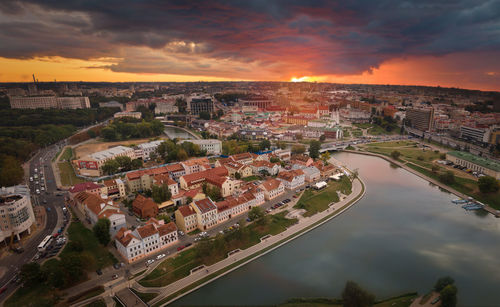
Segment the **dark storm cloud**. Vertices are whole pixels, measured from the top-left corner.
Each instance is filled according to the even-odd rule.
[[[500,51],[500,1],[427,1],[423,0],[403,1],[169,1],[102,0],[74,1],[67,0],[21,1],[0,0],[0,56],[15,58],[58,55],[71,58],[122,57],[124,48],[145,47],[162,51],[169,55],[190,54],[212,59],[232,59],[241,63],[280,63],[291,71],[299,69],[311,74],[356,74],[376,68],[384,61],[401,56],[435,55],[439,56],[459,52]],[[145,61],[144,72],[179,73],[180,69],[169,69],[162,57],[154,57]],[[113,70],[141,72],[141,63],[139,58],[129,58],[113,66]],[[192,63],[188,73],[206,73],[211,66],[206,63]],[[154,60],[160,61],[158,71],[155,70]],[[192,57],[178,60],[193,61]]]

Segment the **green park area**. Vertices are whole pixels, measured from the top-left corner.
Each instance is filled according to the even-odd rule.
[[[226,258],[229,252],[238,249],[245,249],[260,242],[260,238],[269,234],[274,235],[278,234],[284,231],[298,220],[285,218],[287,210],[274,215],[264,215],[253,223],[245,226],[243,221],[239,222],[243,225],[227,233],[218,235],[217,237],[200,241],[196,246],[184,251],[173,257],[168,258],[164,261],[149,274],[139,281],[139,284],[146,287],[162,287],[189,275],[191,270],[202,265],[211,265]]]
[[[445,159],[445,153],[443,152],[435,151],[428,148],[419,148],[416,142],[408,141],[393,141],[395,142],[372,143],[360,146],[362,148],[367,151],[384,155],[390,157],[394,151],[400,152],[399,153],[398,159],[403,162],[407,162],[418,165],[422,167],[431,169],[433,165],[433,160]]]
[[[116,258],[105,248],[99,244],[97,238],[93,235],[92,231],[84,227],[82,223],[78,221],[73,221],[68,228],[68,233],[69,241],[60,254],[58,258],[52,258],[46,261],[41,265],[37,263],[33,263],[23,266],[21,272],[25,271],[28,277],[24,282],[24,286],[20,287],[5,303],[5,306],[54,306],[60,301],[64,290],[88,279],[87,274],[97,269],[106,267],[116,262]],[[82,293],[82,297],[88,298],[99,294],[104,290],[95,288],[88,293]],[[72,298],[74,302],[83,298]]]
[[[349,178],[344,176],[338,181],[330,181],[327,187],[321,190],[317,191],[312,189],[308,189],[304,192],[294,208],[303,209],[307,210],[303,216],[307,217],[323,211],[328,209],[330,203],[339,201],[338,191],[346,195],[351,193],[352,184]]]
[[[262,178],[259,176],[254,175],[250,176],[242,178],[241,179],[246,182],[249,182],[257,180],[261,180]]]
[[[81,183],[85,181],[84,179],[77,177],[72,166],[71,167],[71,162],[66,161],[64,162],[60,162],[58,163],[59,173],[61,181],[62,186],[72,186],[78,183]]]

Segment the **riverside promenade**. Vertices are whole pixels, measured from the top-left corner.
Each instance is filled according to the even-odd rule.
[[[211,282],[252,261],[295,239],[313,229],[323,224],[347,210],[360,199],[364,196],[365,190],[364,183],[358,178],[353,181],[352,188],[352,193],[340,201],[331,205],[329,209],[309,217],[299,219],[298,223],[290,227],[282,233],[268,237],[259,243],[244,250],[238,252],[219,262],[193,273],[186,277],[164,287],[154,288],[141,286],[137,282],[133,282],[132,287],[138,291],[148,293],[158,293],[158,296],[148,303],[153,306],[164,306]]]

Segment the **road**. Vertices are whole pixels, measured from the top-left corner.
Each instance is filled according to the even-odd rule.
[[[31,160],[29,164],[29,174],[27,178],[34,175],[34,169],[37,168],[39,173],[41,168],[43,168],[44,178],[46,189],[45,193],[38,195],[34,193],[35,189],[41,185],[34,185],[35,179],[32,183],[27,179],[32,195],[31,199],[33,206],[43,206],[51,210],[46,212],[46,223],[44,228],[22,245],[24,252],[20,254],[12,254],[1,259],[0,266],[8,268],[0,280],[0,285],[7,287],[7,291],[2,294],[2,300],[9,296],[15,289],[17,285],[9,283],[17,273],[22,265],[32,260],[37,252],[37,247],[44,237],[54,233],[58,218],[57,214],[56,207],[61,207],[64,203],[63,197],[56,196],[57,190],[50,162],[52,158],[58,151],[58,145],[53,145],[39,151]],[[44,199],[47,204],[42,204]]]

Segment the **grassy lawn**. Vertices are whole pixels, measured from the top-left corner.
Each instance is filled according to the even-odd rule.
[[[101,286],[97,286],[69,298],[68,298],[67,302],[72,304],[76,302],[85,300],[99,295],[105,292],[104,288],[101,284]],[[95,305],[98,306],[100,305]]]
[[[248,182],[257,180],[261,180],[262,178],[260,176],[252,175],[253,176],[244,177],[246,178],[241,178],[243,181]]]
[[[363,136],[363,134],[362,130],[356,129],[351,131],[353,132],[352,133],[353,137],[359,137]]]
[[[76,176],[74,170],[71,165],[70,162],[60,162],[59,161],[58,166],[60,172],[61,184],[65,186],[71,186],[75,184],[84,182],[85,180]]]
[[[8,300],[3,303],[5,307],[32,306],[38,306],[42,305],[47,306],[54,306],[58,301],[58,297],[57,292],[51,289],[43,283],[38,285],[29,287],[20,287]]]
[[[394,147],[413,146],[417,144],[417,143],[413,141],[395,141],[391,142],[384,142],[372,143],[368,143],[362,146],[375,147]]]
[[[139,281],[139,284],[146,287],[158,287],[167,285],[189,275],[192,269],[204,264],[210,265],[219,261],[227,257],[227,252],[237,249],[245,249],[260,242],[260,238],[268,234],[274,235],[282,232],[298,221],[295,219],[284,218],[288,212],[284,211],[274,215],[269,215],[266,224],[253,223],[238,230],[228,233],[224,235],[220,235],[210,241],[206,242],[205,249],[201,253],[197,249],[202,242],[196,246],[180,253],[177,256],[169,258],[164,261],[149,274]]]
[[[158,293],[146,293],[140,292],[132,288],[130,288],[132,292],[134,292],[142,301],[146,303],[150,301],[156,297],[157,295],[158,297]]]
[[[350,194],[351,190],[351,182],[348,177],[344,176],[338,182],[332,181],[329,182],[327,187],[322,190],[317,191],[310,189],[306,190],[301,197],[297,203],[293,208],[301,208],[306,210],[305,217],[310,216],[322,211],[326,210],[331,202],[338,202],[339,198],[337,192],[338,190],[344,194]]]
[[[62,154],[59,159],[61,161],[70,160],[72,158],[73,154],[72,148],[70,147],[66,147],[68,148],[65,148],[63,153]]]
[[[118,261],[107,249],[100,244],[94,234],[80,222],[71,222],[71,223],[68,229],[69,241],[79,241],[83,246],[83,250],[80,254],[85,254],[90,261],[85,266],[87,271],[92,271],[109,266]],[[73,253],[68,244],[67,244],[60,254],[61,259],[68,254]]]

